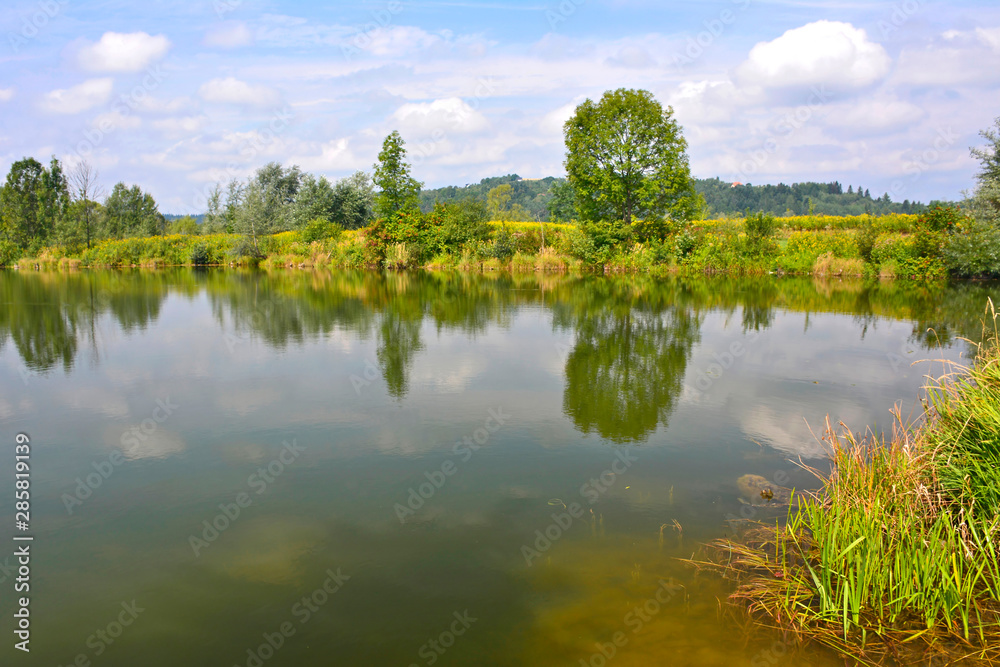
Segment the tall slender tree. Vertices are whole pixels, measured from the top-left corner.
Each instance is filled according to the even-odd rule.
[[[393,131],[384,141],[378,160],[374,167],[374,183],[378,190],[375,203],[375,213],[378,218],[389,219],[403,212],[419,212],[419,195],[422,184],[410,175],[410,167],[406,160],[405,143],[397,130]]]

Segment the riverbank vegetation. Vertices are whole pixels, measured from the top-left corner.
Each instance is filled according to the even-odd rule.
[[[717,540],[710,546],[716,558],[699,563],[736,580],[740,585],[730,599],[756,619],[801,639],[819,641],[865,663],[878,663],[887,659],[944,665],[964,658],[1000,661],[1000,489],[996,472],[1000,464],[1000,352],[996,315],[990,302],[986,327],[973,366],[945,375],[927,389],[926,412],[917,426],[905,427],[898,415],[891,437],[879,438],[869,431],[864,437],[827,426],[825,439],[832,455],[832,472],[814,471],[824,484],[819,492],[802,495],[789,512],[786,523],[772,526],[754,524],[739,537]]]
[[[531,211],[517,200],[514,183],[499,183],[479,198],[429,202],[421,199],[422,184],[412,176],[403,138],[395,131],[386,138],[371,177],[361,172],[335,183],[276,163],[266,164],[245,180],[234,179],[207,192],[203,224],[187,217],[167,223],[152,197],[137,187],[118,183],[102,205],[98,201],[95,170],[82,162],[67,176],[56,158],[47,168],[29,157],[14,164],[0,192],[0,265],[23,267],[61,266],[262,265],[268,268],[320,266],[375,269],[444,268],[490,271],[583,270],[604,272],[790,274],[891,278],[992,277],[1000,275],[1000,177],[994,168],[1000,136],[989,130],[982,134],[991,144],[973,153],[984,164],[975,193],[959,207],[934,206],[918,214],[832,216],[815,214],[780,216],[748,210],[742,217],[708,218],[709,208],[690,174],[686,142],[670,108],[664,108],[646,91],[620,89],[580,104],[565,126],[567,180],[554,184],[549,206],[553,219],[571,218],[568,223],[530,221]]]

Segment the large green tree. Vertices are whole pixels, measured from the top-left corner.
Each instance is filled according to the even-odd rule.
[[[382,219],[389,219],[405,212],[419,213],[419,195],[422,184],[410,175],[410,167],[406,160],[405,143],[397,130],[393,132],[385,139],[374,168],[374,183],[378,191],[375,203],[375,216]]]
[[[5,239],[20,248],[36,251],[47,242],[66,213],[70,202],[68,183],[59,161],[53,157],[48,170],[34,158],[25,158],[13,164],[0,191],[0,228]]]
[[[697,213],[697,200],[686,151],[687,145],[670,107],[664,108],[647,90],[622,89],[605,92],[599,103],[588,99],[579,105],[564,127],[567,155],[565,163],[569,181],[575,192],[577,205],[584,220],[617,220],[629,225],[634,218],[667,217],[689,220]]]
[[[118,182],[105,202],[105,213],[104,217],[107,235],[113,238],[138,237],[153,236],[163,234],[165,230],[165,220],[159,212],[154,198],[148,193],[144,193],[138,185],[127,186],[124,182]]]

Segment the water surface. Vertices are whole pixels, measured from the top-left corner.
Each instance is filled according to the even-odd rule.
[[[735,480],[751,473],[803,489],[815,484],[795,463],[821,464],[824,416],[858,430],[889,426],[893,406],[917,415],[919,388],[943,363],[910,365],[919,359],[962,360],[979,332],[981,314],[996,285],[869,284],[791,279],[669,279],[548,276],[204,271],[0,274],[0,416],[9,442],[22,430],[32,436],[32,651],[28,657],[12,649],[13,573],[0,568],[4,664],[70,665],[82,655],[94,665],[670,665],[843,664],[824,651],[795,652],[767,633],[748,638],[723,609],[729,585],[682,564],[708,540],[729,534],[740,513],[767,520],[782,510],[744,504]],[[14,534],[12,493],[0,492],[4,535]],[[12,480],[13,456],[0,459],[1,479]]]

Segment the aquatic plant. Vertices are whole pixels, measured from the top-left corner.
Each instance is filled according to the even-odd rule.
[[[831,449],[832,473],[812,470],[823,482],[821,491],[803,496],[782,525],[752,525],[741,538],[718,539],[710,545],[712,559],[693,563],[716,570],[740,584],[730,599],[753,618],[805,640],[819,641],[863,662],[875,664],[890,659],[900,661],[937,656],[947,661],[969,658],[1000,661],[1000,483],[995,472],[1000,461],[1000,353],[995,314],[990,303],[992,335],[984,335],[975,365],[959,376],[947,375],[932,385],[925,420],[917,426],[905,427],[898,413],[889,439],[870,432],[858,437],[845,428],[838,433],[828,421],[824,439]]]

